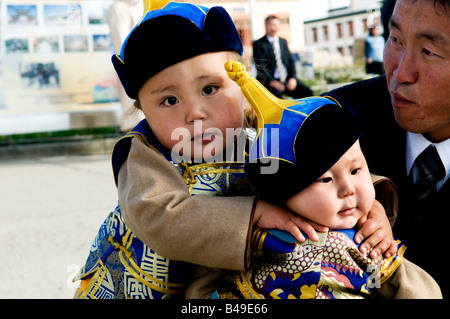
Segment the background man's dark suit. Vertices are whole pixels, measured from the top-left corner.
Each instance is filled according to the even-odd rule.
[[[276,65],[276,60],[272,45],[266,36],[264,36],[253,43],[253,57],[258,71],[257,74],[257,80],[261,82],[271,93],[280,98],[282,93],[292,97],[296,99],[313,95],[313,93],[310,88],[306,86],[297,80],[297,88],[293,91],[289,91],[281,92],[267,85],[273,80],[280,80],[274,78],[274,76]],[[287,40],[279,37],[279,41],[282,61],[286,68],[287,72],[287,79],[296,78],[296,70],[294,60],[288,46]]]
[[[405,243],[407,247],[405,256],[410,260],[427,271],[440,285],[444,298],[447,296],[447,279],[443,280],[448,268],[447,262],[449,247],[446,235],[449,231],[450,199],[450,179],[445,183],[424,212],[417,212],[416,206],[411,203],[411,189],[412,183],[406,174],[406,131],[401,128],[395,120],[389,94],[387,90],[386,77],[381,76],[376,78],[355,83],[332,91],[327,93],[341,98],[349,104],[359,115],[367,125],[366,131],[360,139],[362,150],[366,157],[370,169],[372,173],[390,178],[396,185],[399,191],[399,215],[394,228],[394,235]]]

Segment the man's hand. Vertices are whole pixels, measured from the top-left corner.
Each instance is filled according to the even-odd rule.
[[[286,88],[289,91],[294,91],[296,89],[297,85],[297,80],[295,78],[291,78],[287,81]]]
[[[360,247],[360,252],[365,253],[371,249],[370,253],[370,257],[373,258],[383,255],[388,258],[396,253],[397,249],[397,243],[393,237],[392,229],[383,207],[377,200],[375,202],[368,214],[369,215],[363,217],[358,221],[357,226],[359,230],[355,235],[354,239],[357,244],[363,242]]]
[[[284,92],[286,89],[285,85],[281,82],[276,80],[273,80],[269,82],[269,85],[277,90],[281,92]]]

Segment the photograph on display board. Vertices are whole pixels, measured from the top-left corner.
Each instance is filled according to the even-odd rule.
[[[83,52],[88,51],[88,39],[86,35],[74,34],[76,35],[64,35],[64,51],[67,52]]]
[[[71,26],[77,26],[81,25],[81,5],[75,4],[66,5],[43,5],[44,13],[44,24],[47,26],[53,26],[57,25],[60,26],[64,25]]]
[[[54,62],[49,63],[24,63],[20,65],[20,72],[22,80],[22,84],[24,88],[46,89],[55,88],[60,88],[60,84],[59,71]]]
[[[106,34],[103,34],[99,35],[93,35],[93,45],[94,51],[111,51],[113,50],[112,45],[110,38],[110,36]]]
[[[29,40],[25,38],[11,38],[5,40],[5,50],[7,54],[29,53]]]
[[[118,102],[117,83],[114,77],[105,77],[95,83],[92,89],[93,99],[93,103],[99,103]]]
[[[89,25],[98,25],[107,24],[107,12],[111,5],[111,3],[87,3],[86,6],[86,11]]]
[[[37,25],[38,21],[37,6],[35,5],[7,5],[6,11],[8,24],[11,26],[16,25],[20,26],[27,25]]]
[[[33,44],[33,48],[35,53],[39,54],[58,53],[59,51],[59,37],[55,35],[51,35],[53,36],[41,36],[34,39]]]

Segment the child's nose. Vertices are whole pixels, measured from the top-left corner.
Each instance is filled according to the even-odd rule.
[[[350,178],[345,178],[347,179],[342,180],[340,184],[339,194],[341,197],[345,197],[354,195],[355,193],[355,187],[353,183]]]
[[[194,121],[199,120],[204,120],[207,118],[207,114],[204,108],[200,105],[196,104],[191,104],[193,105],[189,106],[186,117],[186,122],[189,123],[194,123]]]

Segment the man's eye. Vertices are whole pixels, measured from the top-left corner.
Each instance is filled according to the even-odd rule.
[[[389,40],[394,44],[397,45],[402,45],[402,44],[399,38],[398,38],[394,36],[390,36]]]
[[[207,85],[209,86],[204,87],[202,91],[202,95],[204,95],[204,96],[213,94],[217,89],[217,87],[211,85]]]
[[[177,98],[172,96],[173,97],[168,97],[163,100],[162,103],[163,105],[168,106],[172,106],[178,103],[178,99]]]
[[[425,48],[423,48],[422,51],[423,54],[430,57],[433,57],[438,56],[429,50]]]

